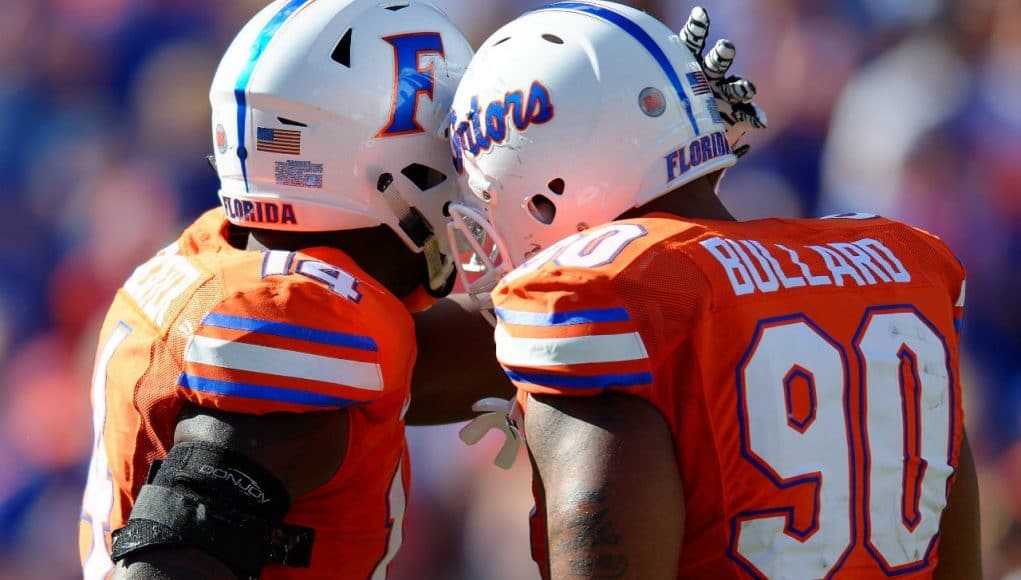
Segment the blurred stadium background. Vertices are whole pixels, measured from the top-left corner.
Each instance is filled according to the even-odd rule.
[[[216,202],[216,182],[202,156],[211,150],[207,90],[219,57],[243,22],[265,3],[261,0],[3,0],[0,7],[0,372],[0,578],[77,578],[76,529],[91,433],[87,383],[100,319],[112,295],[133,268],[175,237],[183,225]],[[980,461],[987,576],[1021,578],[1021,268],[1021,1],[1007,0],[703,0],[713,19],[714,38],[724,31],[739,47],[735,70],[757,82],[771,126],[723,183],[725,198],[740,217],[821,215],[841,211],[867,211],[905,220],[943,236],[969,267],[964,369],[969,429]],[[488,465],[493,449],[466,449],[449,428],[411,429],[414,481],[407,539],[392,572],[396,579],[522,579],[536,576],[528,557],[525,519],[531,503],[523,461],[509,474]],[[495,27],[541,2],[528,0],[437,0],[477,46]],[[679,28],[691,6],[686,2],[632,1]]]

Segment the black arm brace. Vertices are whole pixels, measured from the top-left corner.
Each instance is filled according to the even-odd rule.
[[[216,445],[200,443],[182,443],[174,446],[162,462],[153,462],[147,484],[142,486],[126,526],[113,532],[112,558],[115,562],[146,549],[169,546],[189,546],[198,548],[219,559],[240,578],[257,578],[266,562],[273,562],[293,567],[309,567],[313,537],[312,529],[281,523],[290,506],[290,498],[282,483],[271,473],[245,456]]]

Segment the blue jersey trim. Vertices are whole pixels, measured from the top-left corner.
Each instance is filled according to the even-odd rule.
[[[677,94],[685,110],[694,130],[696,136],[701,135],[700,130],[692,109],[691,103],[684,90],[680,77],[659,45],[643,28],[622,14],[606,8],[581,2],[557,2],[536,10],[560,10],[581,12],[592,15],[607,21],[617,26],[637,40],[650,54],[666,75]]]
[[[355,401],[311,392],[293,390],[275,387],[210,379],[184,373],[179,377],[178,386],[191,390],[227,396],[241,397],[269,401],[322,407],[343,408],[359,403]]]
[[[378,347],[374,339],[370,337],[322,330],[289,324],[258,319],[245,318],[215,313],[208,313],[202,322],[203,325],[243,331],[257,332],[281,337],[301,340],[328,345],[378,352]]]
[[[513,381],[530,383],[542,386],[569,388],[595,388],[626,387],[646,385],[653,383],[653,376],[651,372],[645,372],[625,374],[611,374],[587,376],[569,375],[559,375],[532,373],[524,373],[511,370],[505,370],[508,377]]]
[[[500,321],[504,323],[527,326],[564,326],[591,323],[610,322],[624,322],[632,320],[624,307],[596,309],[548,313],[539,313],[497,308],[495,312]]]
[[[258,34],[251,48],[248,60],[242,69],[235,84],[235,96],[237,104],[237,127],[238,143],[237,154],[240,160],[243,178],[246,192],[249,191],[247,175],[247,158],[248,154],[245,144],[247,113],[247,92],[253,71],[259,59],[272,38],[288,18],[301,8],[313,0],[290,0],[275,14],[270,19]]]

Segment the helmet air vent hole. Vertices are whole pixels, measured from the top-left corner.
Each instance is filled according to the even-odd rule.
[[[547,41],[554,44],[564,44],[563,39],[558,36],[551,34],[542,34],[542,38]]]
[[[565,181],[561,178],[555,178],[548,183],[548,187],[551,192],[557,195],[562,195],[564,191],[565,185]]]
[[[281,124],[300,127],[306,127],[309,126],[305,123],[283,117],[278,116],[277,119]]]
[[[530,199],[527,205],[527,209],[534,218],[541,223],[547,225],[551,224],[554,220],[556,213],[556,205],[547,197],[541,194],[537,194]]]
[[[352,30],[350,27],[345,33],[336,46],[331,55],[332,60],[346,67],[350,68],[351,64],[351,50]]]
[[[385,9],[392,11],[398,11],[408,7],[410,3],[403,2],[405,3],[393,4],[395,5],[386,6]]]
[[[422,191],[426,191],[444,182],[448,178],[445,174],[433,168],[416,163],[407,166],[401,170],[401,173],[411,181]]]
[[[508,41],[511,37],[508,36],[500,40],[493,44],[493,46],[497,46],[504,43]]]

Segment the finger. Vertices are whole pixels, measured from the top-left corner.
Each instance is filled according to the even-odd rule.
[[[463,442],[469,445],[473,445],[479,442],[486,433],[492,429],[502,429],[506,422],[504,416],[498,413],[489,413],[475,418],[459,431],[459,436]]]
[[[497,466],[503,469],[508,470],[512,467],[518,454],[518,450],[520,446],[520,439],[510,430],[505,430],[505,440],[493,463]]]
[[[768,125],[768,118],[766,112],[758,105],[754,103],[750,103],[750,105],[753,109],[755,114],[754,116],[757,124],[757,128],[762,129],[766,128]]]
[[[732,42],[726,39],[720,39],[710,51],[706,57],[704,63],[704,72],[710,81],[718,81],[724,78],[734,59],[736,50]]]
[[[479,413],[486,412],[498,412],[507,413],[510,409],[510,401],[496,397],[488,397],[477,401],[472,406],[472,410]]]
[[[744,103],[739,105],[735,106],[734,111],[740,121],[745,123],[752,128],[757,129],[765,129],[768,125],[768,119],[766,113],[761,107],[754,103]]]
[[[710,21],[709,16],[705,9],[700,6],[697,6],[692,9],[686,22],[679,35],[682,40],[695,57],[701,57],[704,50],[709,29]]]
[[[732,77],[721,82],[718,86],[719,93],[730,103],[749,103],[756,95],[757,89],[753,83],[741,77]]]
[[[721,113],[721,116],[727,124],[726,135],[731,148],[736,151],[737,145],[747,132],[754,130],[766,128],[765,117],[765,113],[755,105],[749,104],[741,104],[736,106],[733,110],[726,114]]]

